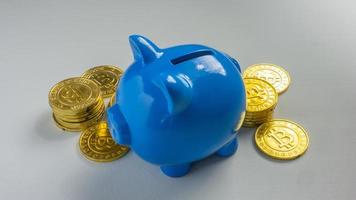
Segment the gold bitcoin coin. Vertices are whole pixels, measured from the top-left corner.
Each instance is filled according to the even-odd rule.
[[[84,119],[79,120],[75,119],[62,118],[55,115],[57,122],[59,122],[63,125],[68,124],[76,125],[80,126],[84,128],[89,127],[90,125],[99,121],[103,118],[105,111],[105,109],[103,109],[94,114],[92,117]]]
[[[57,121],[56,117],[55,116],[54,114],[53,116],[53,120],[58,128],[62,129],[63,131],[74,132],[78,132],[81,130],[75,127],[68,127],[64,125]]]
[[[307,149],[309,144],[309,140],[307,132],[301,126],[294,122],[288,120],[282,119],[275,119],[263,124],[257,128],[255,135],[255,140],[256,144],[260,150],[269,156],[273,158],[285,160],[293,159],[298,157],[302,155]]]
[[[82,76],[83,77],[92,80],[100,87],[101,93],[104,98],[109,97],[110,97],[116,92],[116,88],[121,77],[124,72],[123,71],[123,70],[115,66],[109,65],[104,65],[100,66],[97,66],[90,69],[85,72]]]
[[[268,121],[272,120],[272,117],[268,118],[266,118],[262,120],[258,120],[252,119],[254,120],[245,119],[242,126],[245,127],[256,127],[260,125],[261,124],[268,122]]]
[[[243,125],[250,124],[258,124],[256,125],[263,124],[264,123],[272,120],[272,118],[265,118],[267,119],[259,120],[245,120],[243,124]]]
[[[266,81],[270,83],[276,90],[278,94],[281,94],[287,90],[290,84],[291,80],[289,73],[281,67],[274,64],[262,63],[258,64],[256,64],[248,67],[243,73],[243,77],[248,78],[258,78]]]
[[[80,115],[78,114],[74,115],[59,113],[55,113],[56,117],[59,118],[63,119],[64,121],[71,122],[83,122],[89,120],[93,118],[95,118],[102,114],[105,110],[105,106],[103,102],[102,102],[100,106],[100,107],[97,108],[92,110],[87,110],[86,113],[84,113]]]
[[[71,132],[79,132],[83,130],[96,124],[102,120],[104,115],[104,111],[103,111],[93,118],[89,119],[85,121],[79,122],[70,121],[70,122],[57,117],[57,116],[53,114],[53,118],[57,126],[63,130]]]
[[[93,161],[102,162],[109,162],[118,159],[122,157],[129,151],[128,147],[116,144],[112,138],[107,125],[108,122],[102,121],[98,124],[90,127],[85,130],[81,135],[79,142],[79,146],[82,154],[88,159]]]
[[[261,124],[253,123],[246,123],[244,122],[242,126],[242,127],[247,128],[254,128],[260,125]]]
[[[82,78],[70,78],[60,82],[53,86],[49,93],[49,101],[50,105],[54,111],[69,112],[75,112],[80,111],[93,104],[98,101],[98,98],[100,98],[100,88],[96,85],[94,81],[88,79]]]
[[[115,104],[116,100],[116,94],[113,94],[109,102],[108,107],[110,107]]]
[[[83,109],[73,110],[62,110],[54,108],[52,108],[53,112],[55,112],[57,114],[63,115],[63,116],[67,115],[84,116],[95,110],[99,110],[100,108],[103,104],[105,105],[103,100],[100,96],[100,99],[99,99],[94,103],[93,104],[86,107],[81,108]]]
[[[246,116],[245,119],[245,121],[264,121],[268,119],[271,119],[273,117],[273,113],[266,115],[262,117],[250,117]]]
[[[278,99],[278,95],[276,91],[271,84],[263,80],[258,79],[254,78],[244,78],[244,84],[246,89],[247,103],[246,109],[247,113],[259,112],[263,112],[272,109],[272,111],[277,104]]]

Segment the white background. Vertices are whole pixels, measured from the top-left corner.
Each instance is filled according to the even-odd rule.
[[[0,120],[1,126],[0,155],[0,199],[88,200],[95,199],[165,199],[275,199],[320,199],[327,200],[354,199],[356,195],[356,131],[356,58],[356,26],[355,1],[308,0],[290,1],[212,1],[208,0],[200,1],[182,0],[170,2],[166,1],[148,1],[141,3],[137,1],[36,1],[0,0],[0,7]],[[79,75],[92,66],[104,64],[117,64],[125,69],[133,61],[127,38],[134,33],[146,35],[162,47],[185,43],[202,43],[224,51],[238,59],[243,69],[257,62],[271,62],[285,67],[292,75],[292,84],[288,92],[282,95],[274,116],[281,118],[288,118],[301,124],[309,131],[310,147],[304,156],[294,161],[283,162],[270,159],[259,152],[254,145],[253,129],[241,130],[239,151],[233,156],[227,159],[212,157],[195,164],[190,174],[184,177],[175,179],[164,176],[157,167],[143,161],[132,152],[122,159],[111,163],[94,163],[82,157],[78,148],[79,134],[67,134],[56,128],[52,121],[47,95],[51,86],[63,79]]]

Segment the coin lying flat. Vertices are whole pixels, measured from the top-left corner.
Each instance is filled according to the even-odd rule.
[[[118,159],[122,157],[129,151],[128,147],[116,144],[112,138],[108,128],[107,122],[102,121],[98,124],[88,128],[82,133],[79,141],[79,145],[81,152],[87,159],[98,162],[109,162]]]
[[[307,132],[301,126],[294,122],[288,120],[282,119],[275,119],[259,126],[256,131],[255,136],[255,141],[258,148],[264,153],[271,157],[276,159],[287,160],[296,158],[302,155],[307,149],[309,144],[309,140]]]
[[[287,90],[290,84],[291,80],[289,73],[281,67],[277,65],[273,64],[263,63],[259,63],[261,64],[257,64],[250,66],[244,71],[243,76],[246,78],[258,78],[266,81],[270,83],[276,90],[278,94],[281,94]]]
[[[101,95],[105,98],[107,97],[111,97],[115,92],[119,81],[123,73],[123,70],[115,66],[109,65],[103,65],[101,66],[97,66],[90,69],[85,72],[82,76],[83,77],[92,80],[99,86],[101,91]]]

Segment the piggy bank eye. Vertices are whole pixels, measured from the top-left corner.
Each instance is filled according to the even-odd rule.
[[[176,58],[171,60],[171,63],[174,65],[176,65],[183,62],[196,58],[208,55],[213,55],[214,53],[213,51],[207,50],[202,50],[204,51],[199,51],[187,54]]]

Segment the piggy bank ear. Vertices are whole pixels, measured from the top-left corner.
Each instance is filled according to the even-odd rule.
[[[241,68],[237,60],[228,55],[229,54],[224,53],[225,56],[228,57],[238,70],[241,74]]]
[[[142,36],[138,35],[130,35],[129,38],[130,43],[135,61],[142,62],[143,62],[147,64],[154,61],[155,60],[160,57],[163,53],[153,42],[146,38]]]
[[[193,87],[191,80],[187,76],[182,74],[176,75],[170,75],[163,73],[162,73],[154,80],[154,84],[160,89],[164,96],[167,102],[167,107],[169,114],[176,114],[183,111],[184,110],[190,105],[192,97],[192,85]]]

